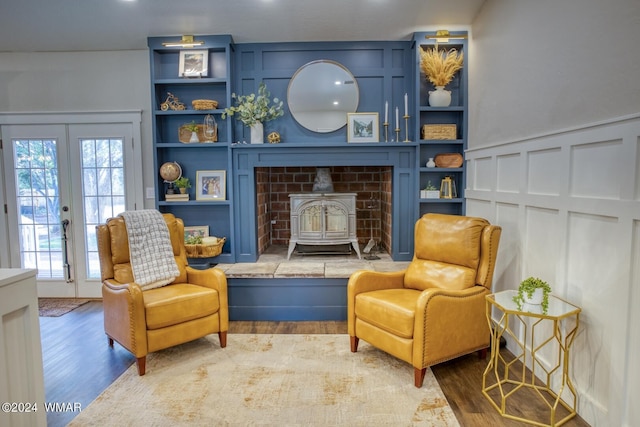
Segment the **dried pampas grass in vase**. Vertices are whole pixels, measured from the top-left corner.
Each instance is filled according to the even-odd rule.
[[[455,73],[463,67],[463,52],[459,52],[454,48],[447,51],[443,50],[439,50],[437,44],[434,48],[428,49],[420,49],[421,64],[421,70],[432,84],[437,87],[439,86],[444,87],[453,80]]]

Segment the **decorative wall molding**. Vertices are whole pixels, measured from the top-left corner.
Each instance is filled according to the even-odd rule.
[[[591,425],[637,425],[640,421],[640,412],[630,401],[640,390],[640,370],[634,362],[635,350],[640,347],[638,328],[640,317],[636,308],[640,303],[640,173],[640,115],[632,115],[519,140],[471,149],[465,153],[468,165],[467,196],[467,214],[485,217],[502,226],[503,231],[493,290],[515,289],[522,278],[536,275],[551,283],[554,294],[582,307],[581,324],[571,355],[571,375],[579,395],[578,412]],[[543,357],[552,362],[555,354],[544,352]]]
[[[235,234],[237,243],[237,262],[255,262],[258,257],[257,240],[252,233],[257,228],[256,185],[255,168],[289,166],[299,167],[358,166],[392,166],[391,212],[392,218],[391,254],[394,260],[409,261],[413,255],[413,223],[406,220],[406,212],[413,212],[416,191],[415,186],[415,168],[416,144],[344,144],[322,145],[287,143],[288,144],[237,145],[232,148],[234,207],[236,222]]]

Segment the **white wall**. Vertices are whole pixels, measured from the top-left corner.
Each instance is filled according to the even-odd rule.
[[[548,0],[488,0],[473,24],[470,44],[469,73],[470,101],[469,146],[473,147],[526,137],[540,133],[582,125],[639,111],[640,105],[640,46],[640,2],[636,0]]]
[[[74,112],[136,110],[142,110],[142,144],[144,180],[145,186],[153,186],[155,181],[151,132],[149,55],[147,50],[137,51],[68,52],[0,53],[0,112]],[[152,200],[148,207],[154,206]],[[145,205],[150,202],[145,199]]]
[[[640,3],[636,0],[540,0],[536,1],[488,0],[472,27],[470,46],[470,110],[467,197],[467,214],[485,217],[503,227],[494,290],[514,289],[524,277],[537,276],[549,281],[555,293],[582,307],[581,326],[571,352],[571,376],[578,391],[578,413],[593,426],[640,426],[640,410],[631,399],[640,393],[640,370],[634,360],[640,345],[640,318],[637,308],[640,303],[640,125],[640,48]],[[547,364],[552,362],[550,352],[541,353]]]

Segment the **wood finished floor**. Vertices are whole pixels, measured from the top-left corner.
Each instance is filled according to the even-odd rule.
[[[112,349],[108,347],[103,328],[102,302],[92,301],[67,314],[56,318],[40,318],[43,354],[46,402],[79,402],[84,409],[134,362],[133,356],[117,344]],[[488,426],[523,426],[527,424],[502,418],[481,393],[483,373],[488,361],[480,359],[475,355],[469,355],[431,367],[461,426],[465,427]],[[347,334],[346,322],[254,322],[236,321],[230,323],[230,334]],[[529,417],[541,409],[541,405],[525,393],[522,397],[514,395],[513,410]],[[71,412],[48,412],[47,417],[48,427],[63,427],[78,414]],[[563,425],[574,427],[589,426],[585,421],[577,417]],[[407,380],[413,383],[413,369],[407,364]],[[503,350],[504,357],[508,359],[512,357],[508,350]]]

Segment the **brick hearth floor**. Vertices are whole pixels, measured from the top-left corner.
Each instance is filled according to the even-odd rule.
[[[367,270],[388,272],[401,270],[406,268],[410,262],[394,262],[386,252],[378,253],[373,251],[369,254],[362,254],[362,259],[358,259],[355,253],[348,255],[337,254],[321,255],[301,254],[294,252],[289,260],[287,260],[287,247],[272,245],[261,255],[256,263],[217,264],[217,267],[223,270],[228,278],[293,278],[297,277],[316,278],[348,278],[354,271],[363,269]],[[375,255],[381,259],[371,260],[364,259],[369,255]]]

